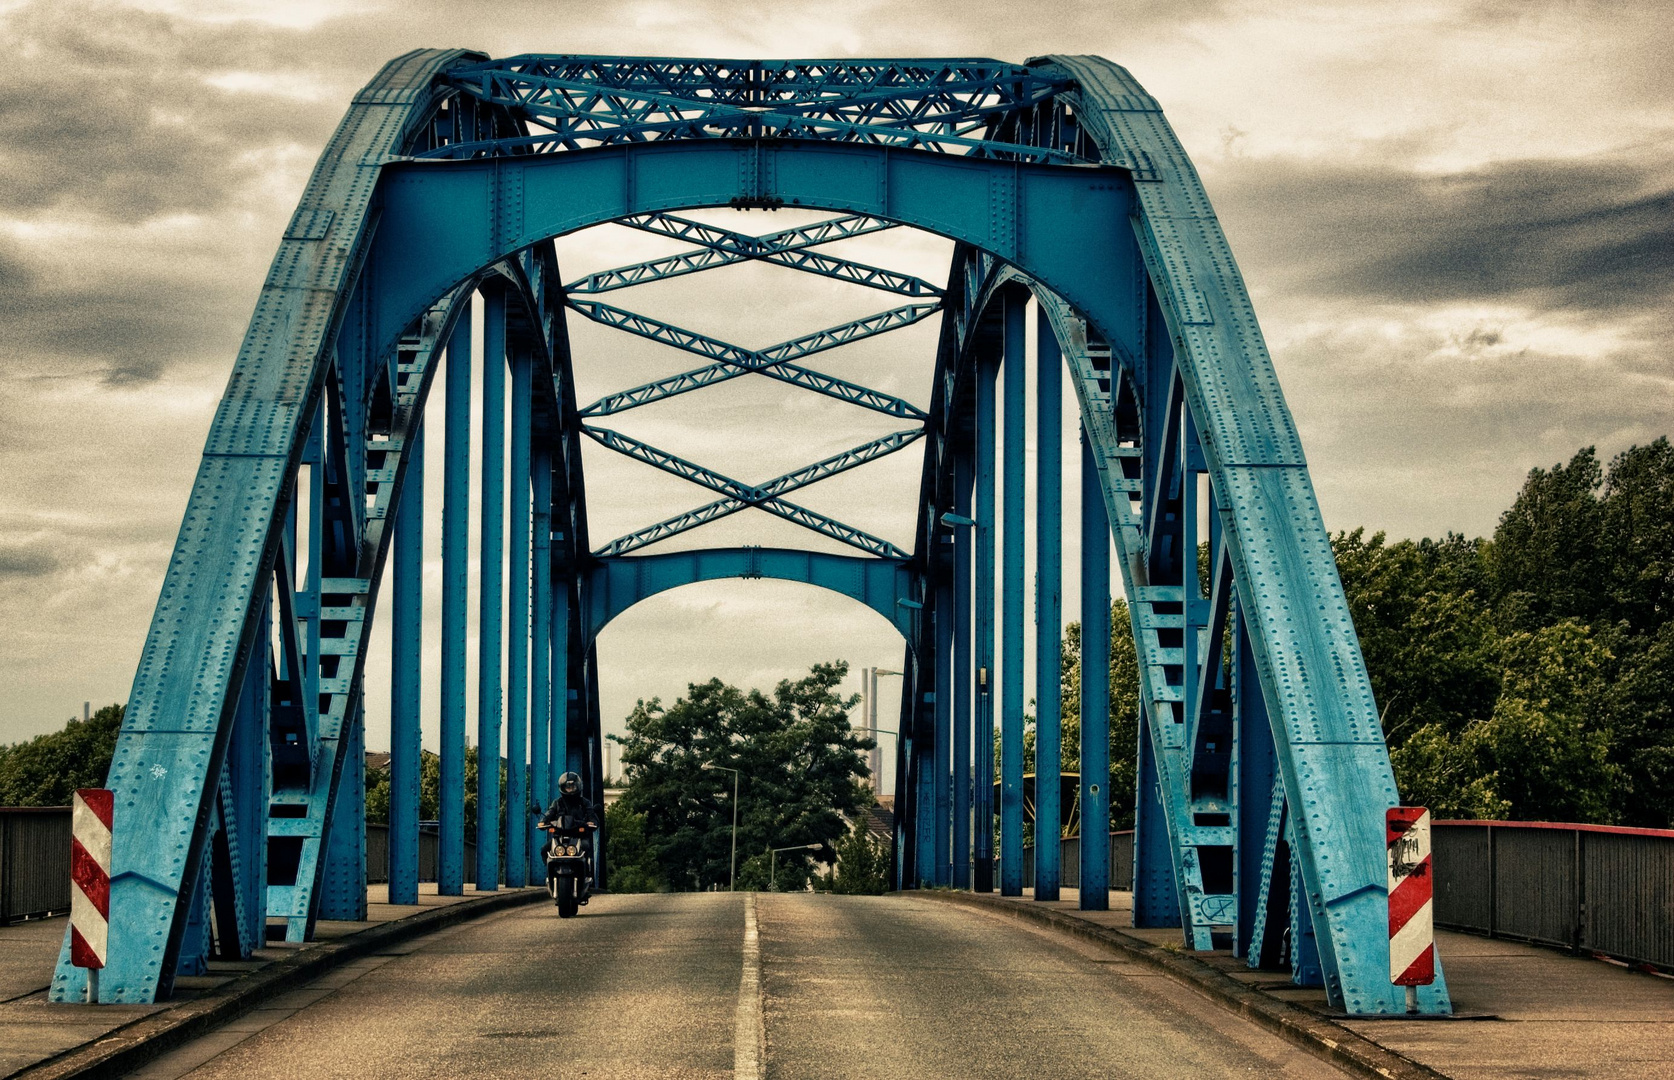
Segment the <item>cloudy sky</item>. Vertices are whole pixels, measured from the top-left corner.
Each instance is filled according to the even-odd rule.
[[[1606,456],[1674,429],[1674,325],[1669,304],[1674,245],[1674,25],[1652,0],[1441,0],[1408,4],[1109,0],[1088,4],[707,2],[369,3],[152,0],[134,4],[0,1],[0,32],[10,59],[0,70],[0,743],[56,727],[82,704],[125,700],[203,440],[266,268],[312,164],[352,95],[389,57],[416,46],[464,46],[499,55],[530,51],[775,57],[1099,53],[1127,66],[1160,101],[1201,171],[1250,286],[1311,462],[1327,525],[1411,536],[1489,532],[1526,472],[1595,443]],[[640,605],[601,638],[607,723],[614,728],[637,697],[675,696],[687,681],[713,675],[764,687],[821,659],[899,667],[901,642],[878,616],[805,587],[766,583],[695,586]],[[618,428],[758,482],[893,426],[744,381],[623,418]],[[755,347],[886,307],[876,295],[753,266],[616,295],[657,316]],[[596,541],[706,501],[698,489],[600,453],[587,457]],[[904,543],[910,538],[917,458],[906,454],[806,491],[806,503]],[[820,367],[924,403],[935,321],[823,358]],[[584,397],[692,366],[689,358],[588,325],[574,329]],[[654,239],[610,227],[559,243],[566,277],[671,250]],[[853,242],[842,254],[940,279],[948,244],[898,231]],[[690,543],[803,543],[805,535],[753,513],[690,537]],[[387,742],[387,645],[378,633],[369,670],[370,744]],[[792,220],[741,214],[736,227],[765,233]]]

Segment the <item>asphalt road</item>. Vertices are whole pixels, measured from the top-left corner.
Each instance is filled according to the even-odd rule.
[[[796,1080],[843,1077],[1080,1078],[1341,1077],[1332,1068],[1165,979],[1094,948],[967,909],[908,897],[683,894],[599,897],[573,921],[540,904],[464,925],[351,965],[158,1061],[136,1077],[245,1080],[326,1078],[733,1077]]]

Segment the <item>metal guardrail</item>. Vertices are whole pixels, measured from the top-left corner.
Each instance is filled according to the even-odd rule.
[[[1133,874],[1133,830],[1125,830],[1109,833],[1110,888],[1118,890],[1131,890]],[[1071,836],[1061,840],[1060,886],[1064,888],[1079,888],[1080,836]],[[1027,853],[1023,861],[1023,887],[1030,890],[1034,887],[1034,865],[1031,848],[1024,848]],[[998,881],[998,859],[996,859],[994,880]]]
[[[1440,927],[1603,954],[1624,961],[1674,970],[1674,831],[1540,822],[1436,821],[1431,840],[1436,878],[1434,920]]]
[[[388,883],[389,878],[388,825],[368,822],[365,827],[367,883],[372,884]],[[419,834],[418,882],[434,882],[438,880],[439,849],[440,841],[438,829],[420,826]],[[475,842],[467,839],[464,846],[465,882],[475,883]]]
[[[70,884],[71,811],[69,807],[0,808],[0,925],[28,918],[66,912],[70,905]]]

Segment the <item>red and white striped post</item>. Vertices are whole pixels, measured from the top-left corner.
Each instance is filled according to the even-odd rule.
[[[88,1004],[98,1003],[98,973],[105,965],[107,955],[112,838],[113,792],[103,789],[79,789],[73,797],[71,870],[72,882],[70,920],[70,959],[73,966],[88,969]]]
[[[1417,986],[1434,983],[1435,971],[1430,815],[1425,807],[1393,807],[1386,814],[1388,877],[1390,968],[1392,984],[1407,987],[1407,1012],[1417,1012]]]

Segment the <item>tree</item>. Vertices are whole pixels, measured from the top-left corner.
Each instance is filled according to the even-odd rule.
[[[659,892],[667,890],[655,852],[646,831],[646,818],[619,799],[605,809],[604,831],[610,890],[619,893]]]
[[[851,895],[881,895],[889,891],[891,870],[888,843],[867,831],[865,819],[857,819],[836,848],[836,862],[829,880],[831,891],[838,894]]]
[[[71,719],[63,729],[0,749],[0,806],[60,806],[69,804],[75,789],[104,787],[124,711],[123,705],[113,704],[100,709],[87,720]]]
[[[1131,828],[1135,811],[1131,794],[1137,785],[1137,744],[1140,710],[1139,673],[1128,608],[1124,600],[1116,600],[1111,607],[1110,653],[1108,666],[1110,774],[1107,789],[1110,793],[1111,829]],[[1062,770],[1080,772],[1082,626],[1076,621],[1065,628],[1060,672],[1062,731]],[[1026,771],[1033,770],[1033,722],[1026,733]]]
[[[1496,530],[1490,560],[1493,599],[1507,629],[1532,630],[1564,617],[1591,623],[1604,613],[1610,596],[1608,549],[1604,534],[1604,515],[1597,495],[1604,481],[1593,446],[1578,451],[1568,464],[1532,470],[1511,508],[1504,513]]]
[[[644,835],[666,884],[680,890],[727,885],[732,848],[733,774],[704,764],[739,770],[738,883],[766,885],[767,848],[802,844],[829,845],[845,832],[844,819],[871,804],[871,794],[858,780],[868,774],[861,754],[874,744],[850,728],[848,712],[860,699],[839,697],[835,691],[847,671],[846,663],[818,664],[801,681],[781,681],[771,695],[729,686],[717,679],[689,685],[687,695],[665,709],[658,700],[638,703],[628,719],[621,757],[628,781],[621,802],[625,811],[644,816]],[[782,885],[800,870],[799,888],[807,881],[808,852],[788,852],[778,860]]]

